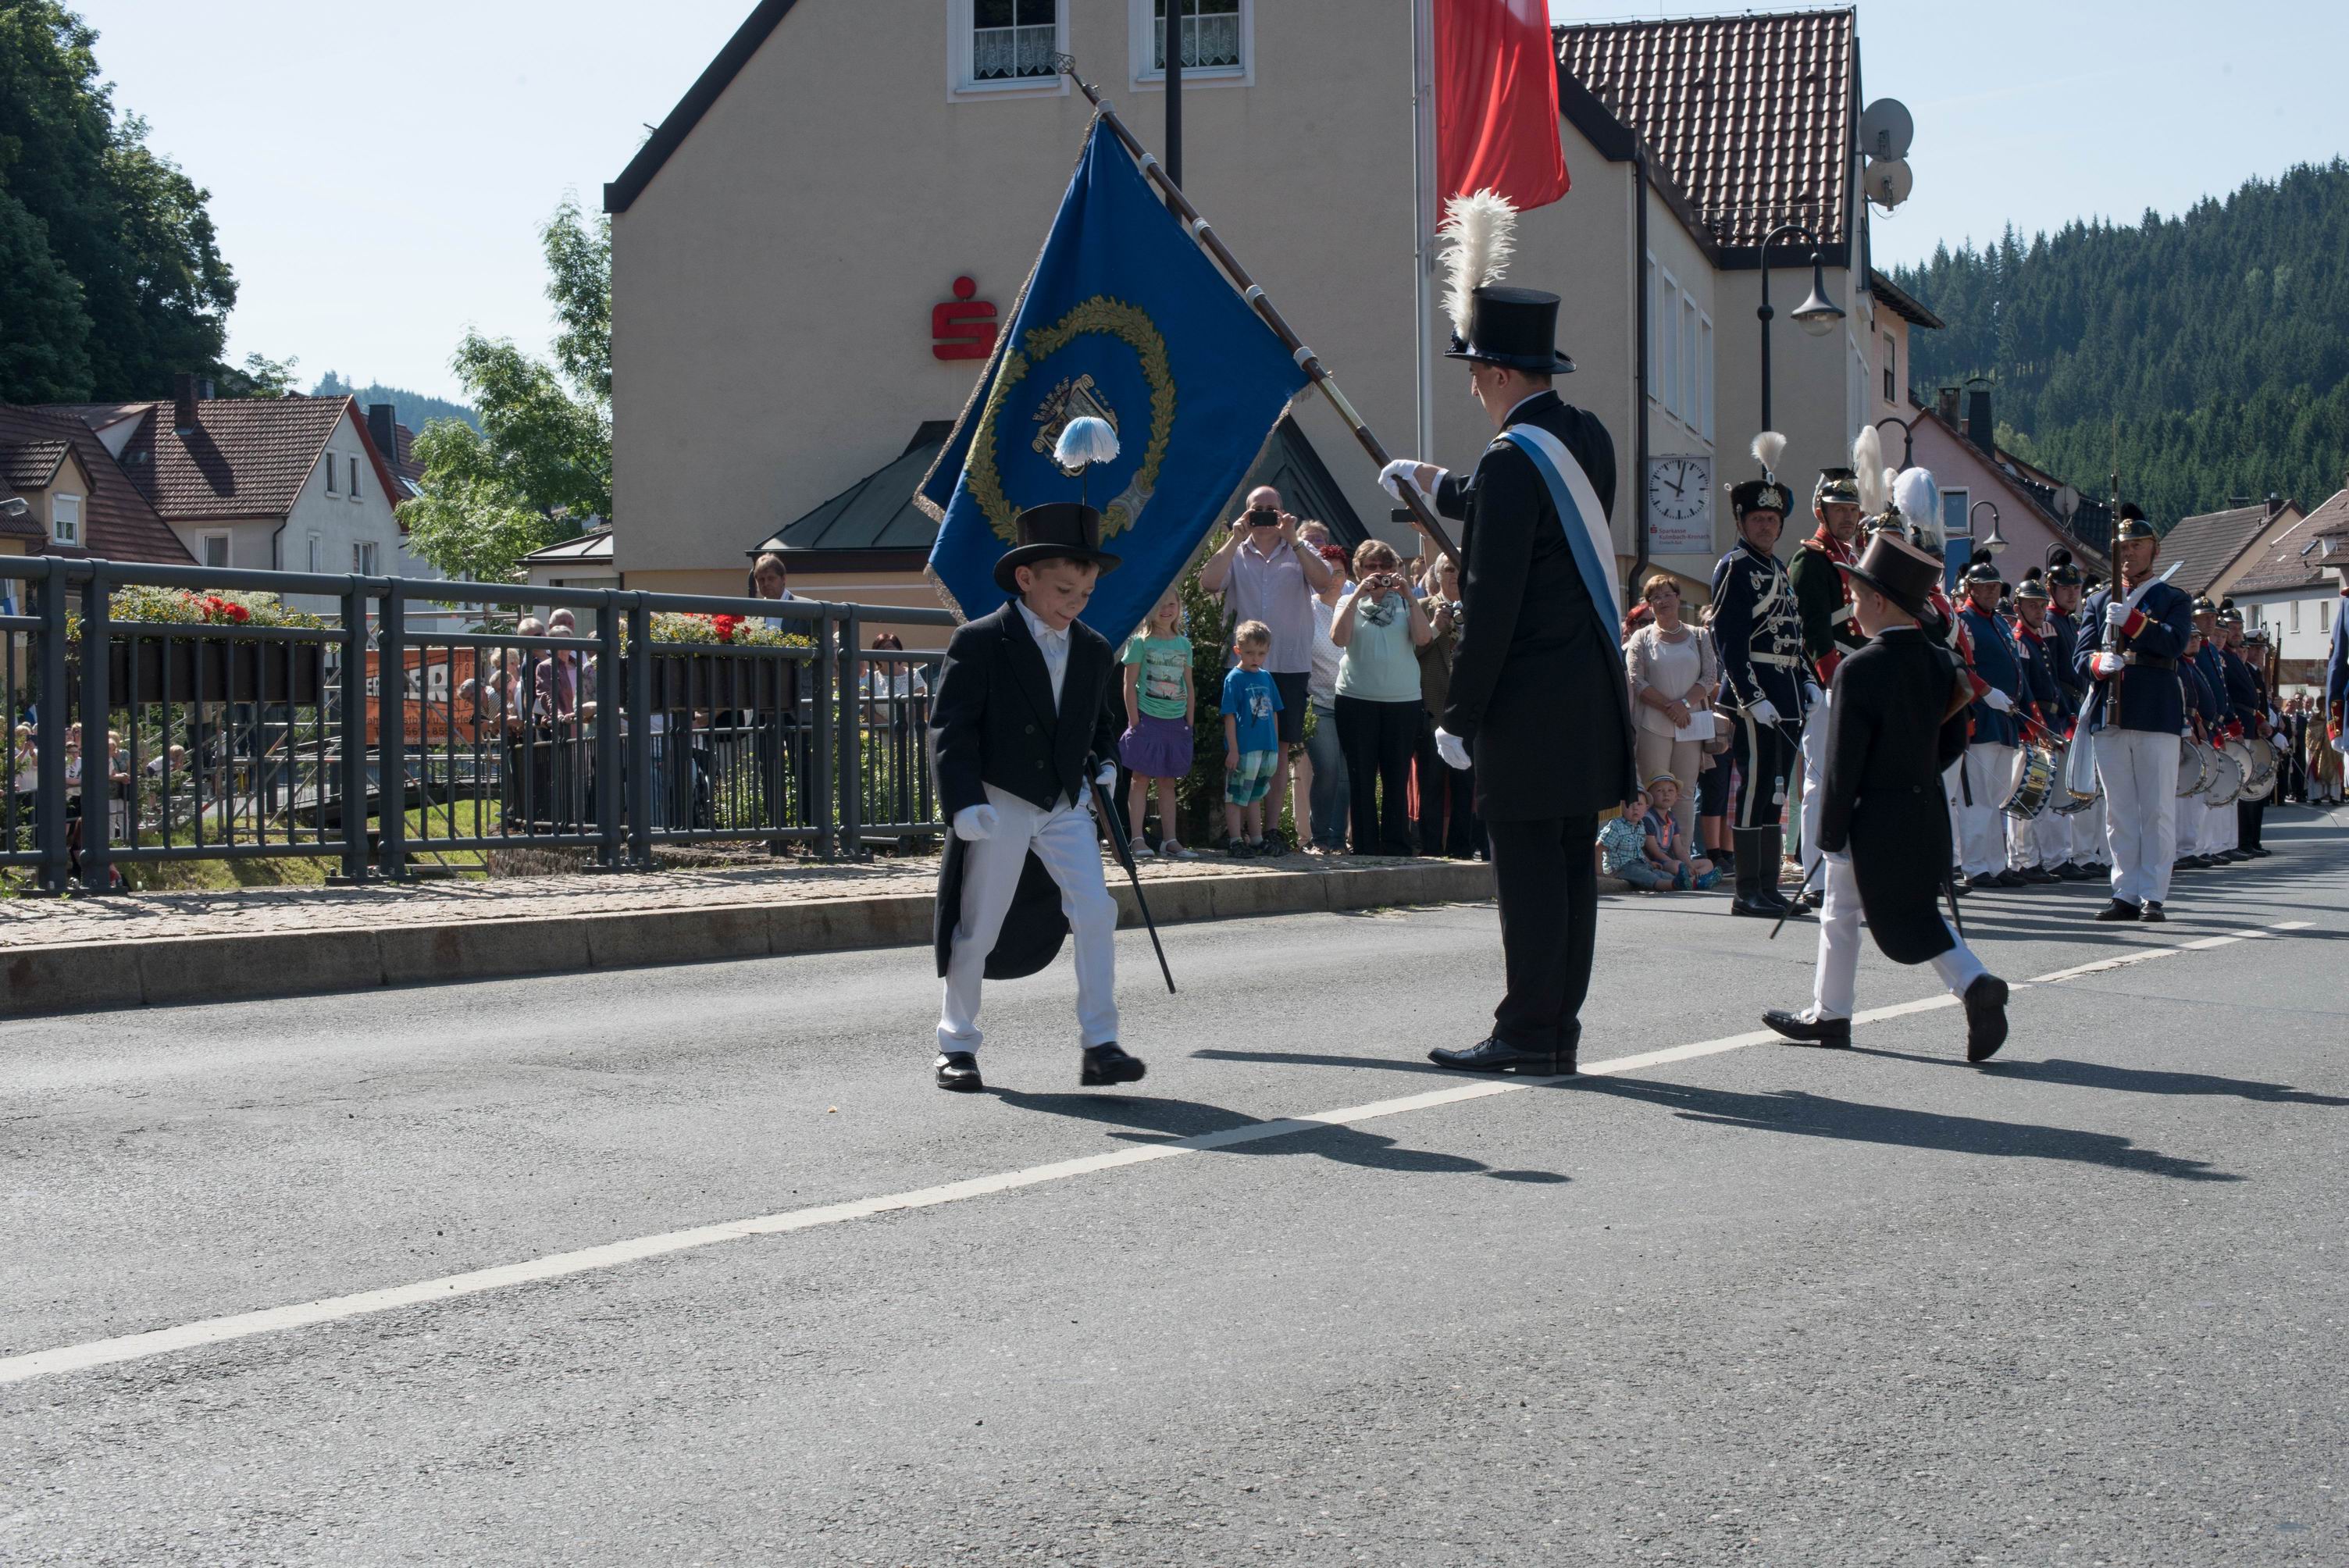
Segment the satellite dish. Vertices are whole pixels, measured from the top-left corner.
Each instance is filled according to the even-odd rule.
[[[1913,186],[1913,172],[1904,160],[1896,158],[1871,161],[1862,172],[1863,191],[1868,200],[1886,209],[1897,208],[1909,196]]]
[[[2067,523],[2077,511],[2080,504],[2081,497],[2077,489],[2066,482],[2055,491],[2053,500],[2054,510],[2059,517]]]
[[[1910,148],[1914,130],[1913,119],[1907,107],[1897,99],[1882,98],[1866,107],[1858,122],[1858,147],[1864,156],[1879,160],[1904,159]]]

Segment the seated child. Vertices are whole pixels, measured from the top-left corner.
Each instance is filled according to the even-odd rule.
[[[1674,775],[1664,771],[1649,780],[1647,794],[1652,803],[1642,823],[1646,862],[1660,872],[1675,890],[1709,890],[1718,882],[1718,872],[1705,858],[1689,856],[1674,811],[1682,787]]]
[[[1640,824],[1647,811],[1647,797],[1644,791],[1636,794],[1622,814],[1601,823],[1597,839],[1601,873],[1620,878],[1637,890],[1653,891],[1669,886],[1671,879],[1649,862],[1645,851],[1645,839]]]

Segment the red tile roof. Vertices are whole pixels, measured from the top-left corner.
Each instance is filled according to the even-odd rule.
[[[164,518],[186,521],[234,518],[281,517],[292,511],[327,442],[345,417],[365,428],[354,399],[345,397],[212,399],[197,401],[195,427],[184,436],[174,428],[174,405],[169,401],[121,406],[76,406],[69,409],[95,427],[111,424],[127,414],[137,414],[142,421],[122,449],[120,465]],[[397,500],[406,494],[370,443],[368,449],[382,492]]]
[[[2349,489],[2335,493],[2275,541],[2233,585],[2230,592],[2238,594],[2295,589],[2326,592],[2333,585],[2330,573],[2344,557],[2344,544],[2336,542],[2330,558],[2319,545],[2321,542],[2349,540]]]
[[[2178,568],[2170,583],[2191,596],[2205,595],[2232,564],[2251,550],[2269,526],[2273,515],[2263,503],[2180,519],[2161,536],[2160,556],[2165,567],[2173,563]]]
[[[1561,65],[1646,142],[1725,247],[1755,247],[1779,222],[1793,220],[1812,227],[1824,246],[1838,246],[1849,240],[1847,173],[1853,144],[1857,71],[1855,15],[1846,9],[1793,14],[1573,25],[1555,28]]]
[[[12,492],[47,488],[70,448],[69,441],[60,438],[16,442],[0,445],[0,480]]]
[[[87,422],[74,417],[36,408],[0,406],[0,445],[63,440],[69,444],[92,484],[84,507],[84,550],[47,547],[50,553],[97,556],[111,560],[185,565],[194,563],[185,547],[111,456]]]

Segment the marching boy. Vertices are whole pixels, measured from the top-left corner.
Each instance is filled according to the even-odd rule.
[[[945,982],[935,1079],[941,1089],[972,1093],[984,1088],[977,1062],[982,979],[1020,978],[1050,965],[1066,934],[1074,933],[1081,1086],[1139,1081],[1145,1064],[1119,1047],[1113,946],[1118,910],[1106,889],[1092,804],[1092,786],[1113,787],[1119,722],[1110,699],[1116,665],[1108,641],[1078,620],[1101,574],[1118,566],[1118,557],[1100,550],[1100,513],[1082,503],[1057,503],[1028,509],[1016,518],[1017,545],[997,562],[994,579],[1013,602],[956,630],[932,703],[935,763],[941,802],[952,828],[941,869],[935,932],[937,968]]]
[[[1897,964],[1928,963],[1965,1007],[1970,1062],[1989,1059],[2006,1039],[2008,985],[1989,974],[1940,914],[1936,900],[1949,873],[1951,845],[1941,774],[1966,747],[1971,683],[1952,655],[1928,638],[1920,625],[1941,566],[1929,555],[1886,532],[1878,533],[1858,562],[1837,566],[1851,581],[1857,620],[1868,643],[1842,660],[1834,674],[1819,839],[1825,883],[1813,1005],[1800,1012],[1767,1011],[1763,1022],[1782,1037],[1808,1045],[1849,1047],[1861,915],[1878,948]]]

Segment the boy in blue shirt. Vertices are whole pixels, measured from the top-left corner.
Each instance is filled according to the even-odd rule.
[[[1236,666],[1226,673],[1220,704],[1226,739],[1226,788],[1225,811],[1227,833],[1226,851],[1236,859],[1264,852],[1264,800],[1270,789],[1279,748],[1276,717],[1283,706],[1272,676],[1262,667],[1271,646],[1270,628],[1262,621],[1243,621],[1235,633]]]

